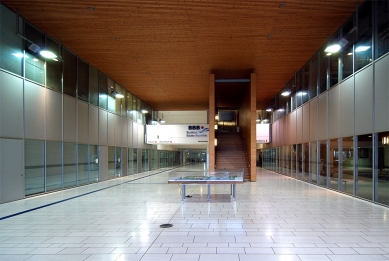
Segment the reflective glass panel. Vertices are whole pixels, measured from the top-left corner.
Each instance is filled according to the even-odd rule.
[[[339,174],[339,160],[342,160],[342,156],[339,150],[338,139],[331,139],[330,142],[330,155],[329,159],[330,171],[330,182],[329,186],[330,188],[338,190]]]
[[[99,180],[99,159],[98,146],[96,145],[90,145],[89,148],[89,183],[98,182]]]
[[[356,41],[355,48],[356,61],[357,65],[357,70],[361,69],[372,61],[372,27],[373,29],[372,22],[372,1],[368,1],[359,8],[358,17],[358,30],[357,32],[358,36],[358,40]]]
[[[108,89],[109,87],[108,92],[107,98],[108,100],[108,110],[113,113],[115,113],[115,101],[114,92],[113,93],[112,89],[114,90],[115,88],[115,83],[112,79],[108,77],[107,79],[108,83]]]
[[[60,59],[45,58],[46,64],[46,86],[50,88],[59,92],[63,91],[62,90],[62,63]],[[46,45],[45,50],[50,51],[56,55],[58,57],[60,56],[59,45],[58,43],[51,38],[47,36],[46,37]]]
[[[115,177],[118,177],[122,176],[122,148],[120,147],[115,147]]]
[[[45,162],[44,151],[45,153],[44,145],[44,141],[34,140],[25,140],[25,194],[26,196],[38,193],[41,193],[45,191],[44,185],[45,177],[45,173],[44,166]]]
[[[99,84],[98,77],[98,70],[92,66],[90,64],[89,66],[89,100],[92,105],[98,106],[99,104],[99,93],[98,82]]]
[[[319,179],[318,184],[322,186],[326,186],[327,182],[327,148],[326,141],[320,141],[319,144],[319,161],[318,165],[319,175]]]
[[[0,4],[0,68],[9,71],[18,75],[22,75],[22,64],[24,55],[24,51],[22,49],[23,42],[22,38],[17,36],[15,32],[16,28],[16,14],[4,6]],[[19,25],[22,25],[22,19],[20,18]],[[18,31],[22,33],[21,29]]]
[[[317,160],[318,152],[318,146],[316,142],[312,142],[311,144],[310,142],[310,154],[309,152],[310,158],[310,167],[309,165],[310,171],[310,177],[309,181],[312,183],[317,184],[317,174],[318,164]]]
[[[342,154],[341,167],[340,165],[342,175],[341,176],[341,185],[342,191],[346,192],[347,193],[352,194],[354,193],[353,189],[354,185],[354,149],[353,147],[354,141],[353,137],[346,137],[342,139]]]
[[[89,102],[89,65],[81,59],[77,59],[77,67],[78,75],[77,73],[78,78],[77,87],[77,95],[78,99],[88,102]]]
[[[46,144],[46,191],[57,190],[62,188],[62,144],[61,142],[57,142],[47,141]]]
[[[45,61],[43,57],[39,55],[39,50],[45,48],[45,37],[43,33],[29,23],[25,22],[25,34],[26,38],[30,40],[32,43],[25,41],[25,77],[33,81],[45,85]]]
[[[63,170],[64,175],[63,176],[64,184],[64,188],[69,187],[76,186],[77,184],[77,153],[76,155],[77,149],[76,144],[72,143],[63,143],[63,161],[64,165]]]
[[[303,174],[303,157],[302,144],[297,144],[296,146],[297,162],[296,161],[297,167],[296,165],[297,173],[297,179],[300,179],[301,181]]]
[[[148,149],[142,149],[142,172],[148,171],[149,169],[149,160]]]
[[[99,85],[99,107],[103,109],[107,109],[108,92],[107,85],[107,79],[106,75],[99,71],[98,75]]]
[[[358,136],[358,161],[357,165],[358,167],[357,171],[358,175],[357,184],[357,195],[364,198],[369,199],[373,199],[373,149],[372,134],[368,135],[362,135]]]
[[[389,205],[389,132],[382,132],[378,134],[378,170],[376,170],[378,174],[377,191],[377,201],[384,204]]]
[[[303,170],[303,175],[302,179],[305,181],[308,181],[309,179],[309,166],[310,166],[309,162],[310,158],[309,153],[309,143],[304,143],[302,147],[303,151],[302,150],[303,156],[303,164],[302,162]]]
[[[88,174],[89,170],[88,161],[89,163],[88,157],[89,153],[88,152],[88,145],[84,144],[78,144],[78,185],[84,185],[89,183]]]
[[[115,177],[115,172],[116,168],[115,159],[115,147],[113,146],[109,146],[108,149],[108,179],[111,179]]]
[[[389,1],[385,0],[378,0],[377,3],[377,21],[378,21],[376,38],[377,46],[377,58],[380,57],[388,52],[389,52],[389,34],[388,36],[389,28]]]
[[[76,97],[77,79],[77,59],[76,55],[75,55],[65,48],[62,48],[63,62],[63,93],[64,93],[73,97]]]

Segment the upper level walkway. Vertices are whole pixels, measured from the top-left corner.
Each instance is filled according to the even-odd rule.
[[[258,168],[257,173],[257,182],[247,182],[237,186],[237,201],[230,200],[230,185],[212,185],[212,200],[207,202],[207,188],[203,185],[187,186],[186,193],[192,196],[182,203],[180,186],[167,183],[169,170],[160,170],[148,172],[0,205],[0,260],[73,260],[125,260],[198,261],[213,260],[231,261],[286,260],[290,261],[353,260],[389,260],[389,209],[384,207]],[[203,164],[179,168],[184,170],[201,169]],[[172,228],[159,228],[164,223],[173,224]]]

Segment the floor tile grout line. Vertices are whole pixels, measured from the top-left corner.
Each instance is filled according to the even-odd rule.
[[[174,168],[168,169],[158,172],[141,177],[131,180],[123,182],[122,183],[113,185],[103,188],[92,191],[82,194],[65,199],[54,202],[37,207],[19,212],[9,215],[2,217],[0,217],[0,221],[27,213],[44,208],[61,203],[77,198],[91,194],[105,190],[114,187],[133,182],[134,181],[148,177],[166,172],[177,168],[181,168],[183,166],[179,166]]]

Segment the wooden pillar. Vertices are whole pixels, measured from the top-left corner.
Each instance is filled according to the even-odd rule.
[[[250,76],[250,134],[249,149],[250,175],[250,179],[252,182],[257,180],[256,179],[256,75],[257,74],[253,73]]]
[[[210,74],[210,78],[209,99],[209,113],[208,117],[209,121],[209,141],[208,145],[209,161],[209,170],[213,171],[214,169],[215,171],[215,142],[214,144],[215,136],[215,115],[216,111],[215,106],[215,76],[214,74]]]

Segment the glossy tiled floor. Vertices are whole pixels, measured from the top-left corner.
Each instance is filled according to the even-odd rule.
[[[210,260],[214,261],[301,260],[336,260],[370,260],[389,260],[389,209],[264,170],[257,169],[257,182],[237,185],[237,201],[231,201],[229,194],[231,188],[226,185],[213,186],[211,203],[206,202],[206,186],[187,186],[187,194],[193,196],[182,203],[179,186],[167,184],[168,172],[164,172],[154,175],[150,172],[42,196],[0,205],[0,218],[34,208],[38,209],[4,219],[0,221],[0,260],[122,260],[201,261]],[[171,223],[174,227],[162,229],[160,224]],[[38,207],[53,204],[42,208]],[[192,165],[186,168],[196,167]]]

